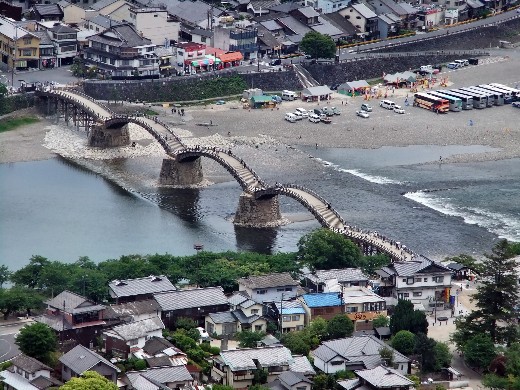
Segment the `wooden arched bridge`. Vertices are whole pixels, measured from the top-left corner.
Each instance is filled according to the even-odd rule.
[[[79,127],[85,127],[89,133],[89,145],[104,147],[129,145],[130,141],[128,124],[133,123],[148,131],[160,144],[169,158],[163,160],[160,178],[162,184],[182,186],[193,186],[199,184],[203,179],[201,163],[201,157],[212,159],[226,169],[237,181],[243,190],[235,217],[234,224],[249,226],[267,226],[272,225],[281,219],[278,196],[283,195],[294,199],[311,212],[322,226],[344,235],[359,245],[364,254],[385,253],[394,260],[404,261],[413,259],[416,255],[407,248],[373,232],[363,231],[349,226],[337,211],[321,196],[309,189],[293,184],[282,184],[270,185],[261,179],[252,168],[230,150],[200,146],[188,147],[176,133],[166,124],[156,118],[141,116],[118,115],[101,103],[76,90],[39,89],[36,93],[40,100],[40,106],[47,107],[47,113],[52,112]]]

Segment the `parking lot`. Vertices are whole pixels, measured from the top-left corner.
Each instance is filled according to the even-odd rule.
[[[213,121],[218,126],[210,128],[193,126],[193,121],[188,121],[186,127],[196,136],[204,136],[216,133],[224,134],[229,133],[235,136],[255,136],[259,134],[270,136],[288,145],[301,145],[331,147],[376,148],[384,146],[429,145],[485,145],[499,147],[500,151],[483,154],[478,158],[489,159],[517,157],[520,134],[517,123],[520,116],[520,111],[508,105],[476,110],[438,114],[416,107],[412,107],[413,93],[406,89],[396,89],[394,95],[388,94],[387,98],[406,109],[403,115],[379,107],[379,100],[365,101],[362,96],[349,97],[335,93],[329,102],[309,103],[296,100],[291,102],[285,101],[275,109],[244,110],[239,102],[229,102],[222,106],[195,107],[187,110],[196,121],[205,122]],[[478,65],[455,70],[443,70],[440,77],[448,77],[449,89],[485,83],[497,82],[511,86],[520,85],[520,59],[517,52],[513,52],[504,59],[503,51],[498,55],[487,58]],[[342,115],[331,117],[332,124],[313,123],[306,119],[291,123],[283,119],[285,114],[301,107],[308,111],[328,105],[338,107]],[[355,115],[363,102],[374,106],[369,119]],[[405,103],[407,94],[409,106]]]

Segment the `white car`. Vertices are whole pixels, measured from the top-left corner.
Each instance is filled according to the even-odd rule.
[[[198,330],[200,335],[200,339],[204,340],[208,340],[212,338],[211,337],[207,331],[204,328],[200,327],[195,328]]]
[[[520,101],[515,102],[511,103],[512,108],[513,107],[520,108]]]
[[[362,110],[358,110],[357,112],[356,110],[356,115],[361,117],[364,118],[369,118],[370,114],[366,111]]]
[[[405,110],[400,106],[399,105],[395,105],[393,111],[396,113],[401,114],[405,114]]]
[[[308,117],[309,121],[315,123],[319,123],[320,121],[320,116],[319,116],[316,114],[312,113],[308,115]]]
[[[295,111],[296,112],[300,113],[302,117],[306,118],[307,117],[309,116],[309,112],[303,108],[296,108]]]
[[[292,114],[296,117],[297,120],[299,120],[303,119],[303,117],[302,113],[298,111],[294,111]]]

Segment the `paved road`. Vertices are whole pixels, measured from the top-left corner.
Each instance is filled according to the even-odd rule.
[[[20,329],[26,325],[25,321],[24,323],[17,323],[2,325],[0,325],[0,362],[10,359],[18,355],[20,351],[15,343],[15,338]]]

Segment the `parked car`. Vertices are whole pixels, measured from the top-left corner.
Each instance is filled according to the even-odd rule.
[[[511,105],[513,107],[520,108],[520,101],[516,101],[518,102],[512,102]]]
[[[324,123],[329,124],[332,122],[330,118],[325,114],[322,114],[320,117],[320,121]]]
[[[272,66],[281,65],[282,63],[281,59],[273,59],[270,61],[270,65]]]
[[[292,123],[296,122],[297,120],[297,116],[292,113],[286,113],[284,119]]]
[[[323,114],[323,113],[322,109],[318,108],[315,108],[313,111],[315,114],[319,116]]]
[[[396,113],[401,114],[405,114],[405,110],[400,106],[399,105],[395,105],[393,111]]]
[[[207,331],[204,328],[200,327],[195,328],[199,331],[201,341],[202,340],[210,340],[211,338],[211,337]]]
[[[391,110],[393,110],[395,103],[393,101],[387,100],[382,100],[380,103],[380,107]]]
[[[360,109],[364,111],[371,112],[372,112],[373,109],[372,108],[369,104],[364,103],[362,104]]]
[[[332,108],[327,106],[323,108],[322,112],[328,116],[333,116],[334,114],[334,112]]]
[[[294,111],[293,114],[296,118],[298,120],[304,119],[303,118],[303,117],[302,113],[298,111]]]
[[[308,116],[309,121],[315,123],[319,123],[320,121],[320,116],[316,115],[318,114],[312,113]]]
[[[302,117],[307,118],[309,114],[308,111],[303,108],[296,108],[295,111],[296,112],[300,113]]]
[[[219,100],[214,104],[218,105],[222,105],[226,103],[226,101],[224,100]]]
[[[447,64],[447,68],[451,69],[455,69],[459,68],[459,65],[457,63],[453,62]]]
[[[358,110],[357,112],[356,110],[356,115],[361,117],[364,118],[369,118],[369,116],[370,116],[368,112],[363,110]]]
[[[340,110],[336,107],[331,107],[332,111],[333,111],[334,115],[339,115],[341,114]]]

